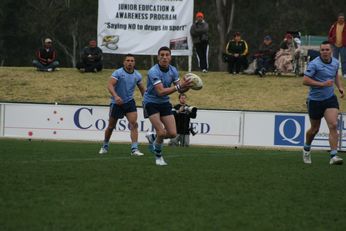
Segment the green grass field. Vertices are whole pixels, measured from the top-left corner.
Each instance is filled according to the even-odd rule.
[[[128,144],[112,144],[109,154],[101,156],[97,154],[100,144],[96,143],[59,142],[0,139],[0,230],[139,230],[346,230],[346,166],[329,166],[327,152],[313,152],[313,164],[309,166],[302,164],[300,151],[241,149],[202,147],[179,148],[165,147],[164,154],[169,166],[159,167],[154,165],[154,159],[143,144],[142,149],[146,155],[142,157],[130,157]]]

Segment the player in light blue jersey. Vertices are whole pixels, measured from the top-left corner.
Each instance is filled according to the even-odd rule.
[[[169,95],[177,91],[181,93],[189,90],[192,84],[190,79],[184,81],[180,81],[177,70],[174,66],[170,65],[171,59],[171,50],[167,47],[161,47],[158,52],[158,63],[151,68],[148,73],[147,88],[143,98],[144,114],[147,119],[148,118],[156,131],[156,135],[149,133],[145,136],[149,139],[149,147],[151,152],[155,154],[155,159],[156,165],[162,166],[167,165],[162,156],[162,148],[164,139],[173,138],[177,135],[176,128],[175,119],[172,112],[172,106],[169,100]]]
[[[137,156],[141,156],[144,154],[139,151],[138,146],[138,134],[137,111],[136,104],[134,98],[134,91],[136,86],[138,87],[143,97],[143,95],[146,89],[142,81],[142,76],[138,71],[134,69],[135,65],[135,59],[133,55],[129,54],[125,56],[123,63],[123,67],[116,70],[112,74],[107,87],[111,95],[111,100],[109,116],[109,122],[108,126],[105,131],[105,136],[103,144],[98,154],[104,154],[108,152],[109,148],[109,142],[110,138],[118,120],[126,116],[127,119],[130,125],[131,149],[131,155]]]
[[[331,45],[327,40],[320,45],[320,56],[311,61],[308,66],[306,71],[304,73],[303,84],[310,87],[307,102],[308,111],[310,119],[311,127],[306,133],[306,139],[303,151],[303,162],[306,164],[311,164],[311,145],[315,136],[319,130],[322,117],[326,120],[329,130],[329,141],[331,150],[330,153],[330,165],[343,164],[343,159],[337,156],[338,136],[337,126],[338,120],[339,106],[337,98],[334,92],[334,83],[341,94],[342,99],[344,96],[344,90],[338,72],[339,64],[338,60],[332,57],[332,50]]]

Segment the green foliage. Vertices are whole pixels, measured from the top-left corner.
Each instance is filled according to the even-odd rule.
[[[64,1],[46,0],[1,0],[0,5],[0,65],[13,66],[31,66],[34,50],[42,45],[42,39],[47,36],[51,36],[55,41],[59,41],[62,45],[54,44],[58,51],[59,59],[64,67],[72,67],[72,59],[78,59],[78,53],[87,43],[90,38],[96,38],[98,6],[98,1],[92,0],[68,0]],[[219,38],[224,35],[227,40],[234,31],[241,31],[249,45],[251,53],[255,52],[263,38],[267,34],[271,34],[277,44],[287,30],[300,30],[303,34],[326,35],[330,26],[335,20],[338,12],[346,11],[344,1],[310,0],[306,1],[270,0],[256,1],[244,0],[222,1],[226,3],[222,12],[226,25],[231,17],[230,13],[231,3],[235,3],[233,31],[226,35],[227,31],[219,33],[220,23],[216,6],[216,1],[194,0],[195,6],[194,12],[203,11],[210,26],[210,70],[221,70],[217,61],[221,54],[219,49],[220,43]],[[150,58],[142,56],[138,65],[138,69],[147,69],[150,65]],[[115,59],[119,63],[118,57],[107,55],[105,59],[106,67],[110,68]],[[187,67],[187,59],[179,59],[179,65]],[[70,57],[73,52],[77,53],[76,57]],[[196,59],[194,59],[194,67],[196,67]],[[77,41],[72,41],[74,36]]]
[[[141,146],[146,155],[142,157],[130,157],[130,144],[112,144],[109,154],[102,156],[96,154],[101,144],[89,143],[13,140],[2,139],[0,153],[0,222],[2,230],[169,230],[345,230],[346,203],[344,197],[346,175],[345,166],[329,166],[327,152],[313,152],[313,163],[310,167],[303,164],[300,151],[288,151],[200,147],[180,148],[164,147],[164,156],[169,165],[164,167],[155,166],[153,156],[146,151],[146,145]]]

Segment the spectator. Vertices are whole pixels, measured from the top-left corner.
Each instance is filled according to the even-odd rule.
[[[292,72],[293,70],[293,63],[292,63],[295,56],[296,55],[297,55],[299,51],[297,43],[294,40],[292,35],[290,34],[286,34],[284,39],[280,44],[280,50],[276,53],[275,60],[275,65],[277,69],[278,74]]]
[[[239,73],[242,69],[244,70],[247,68],[248,64],[247,58],[248,52],[248,46],[246,42],[246,41],[241,39],[241,35],[238,31],[234,34],[234,38],[230,40],[227,44],[226,49],[226,60],[228,63],[228,69],[229,73],[234,74],[239,74]]]
[[[177,135],[176,137],[171,139],[169,143],[169,145],[176,146],[181,146],[188,147],[190,143],[190,131],[194,136],[194,132],[191,130],[190,125],[190,118],[196,118],[197,113],[197,109],[198,108],[189,106],[186,102],[187,97],[184,93],[180,93],[182,94],[179,94],[179,104],[175,105],[173,111],[173,112],[175,119],[177,131]]]
[[[209,48],[208,33],[209,27],[208,29],[208,24],[204,19],[204,14],[201,12],[197,12],[196,16],[196,20],[194,24],[191,26],[190,31],[195,49],[198,61],[199,68],[201,69],[204,74],[208,71],[208,54]]]
[[[346,33],[345,18],[344,13],[339,13],[338,16],[337,20],[331,27],[329,31],[328,38],[329,42],[332,44],[333,50],[333,56],[337,59],[339,60],[339,55],[341,59],[341,63],[343,78],[346,78]]]
[[[268,35],[264,37],[263,43],[259,46],[259,51],[255,54],[255,58],[257,59],[257,67],[255,73],[259,74],[260,78],[261,77],[265,75],[267,71],[274,70],[274,65],[276,49],[275,45],[273,44],[271,36]]]
[[[50,72],[56,70],[60,63],[56,60],[57,54],[55,50],[52,46],[52,41],[49,37],[44,40],[44,44],[42,48],[37,49],[35,54],[37,59],[33,60],[33,64],[35,68],[36,67],[38,71],[46,71]]]
[[[81,56],[82,61],[77,63],[77,69],[78,69],[82,72],[96,72],[94,73],[101,71],[103,67],[102,59],[102,55],[103,55],[102,51],[98,46],[97,48],[97,44],[96,40],[92,40],[90,41],[89,42],[89,46],[85,47],[82,51]]]

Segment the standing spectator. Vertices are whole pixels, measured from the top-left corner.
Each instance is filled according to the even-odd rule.
[[[332,44],[333,50],[333,56],[337,59],[339,60],[339,55],[341,59],[341,63],[343,78],[346,78],[346,34],[345,17],[344,13],[339,13],[338,16],[337,20],[331,27],[329,31],[328,38],[329,42]]]
[[[174,66],[170,65],[172,57],[170,48],[163,46],[158,51],[158,64],[154,65],[148,72],[147,87],[143,101],[145,118],[149,118],[150,121],[156,132],[156,135],[150,132],[146,134],[147,140],[148,138],[150,151],[155,155],[155,161],[156,165],[161,166],[167,165],[162,155],[162,148],[164,139],[176,137],[177,134],[175,121],[172,111],[172,106],[169,100],[169,95],[177,91],[181,93],[187,91],[192,86],[191,79],[187,79],[186,81],[180,82],[178,72]]]
[[[169,145],[188,147],[190,143],[190,132],[194,135],[193,131],[191,131],[190,124],[190,119],[192,118],[196,118],[197,114],[197,109],[198,108],[189,106],[186,102],[187,97],[184,93],[180,93],[182,94],[179,94],[179,104],[175,105],[173,111],[173,112],[175,119],[177,131],[177,135],[176,137],[171,139],[169,143]]]
[[[206,73],[208,70],[208,54],[209,48],[208,33],[209,27],[208,29],[208,24],[204,19],[204,14],[201,12],[197,12],[196,16],[196,20],[194,24],[191,26],[190,31],[192,37],[193,43],[195,48],[199,66],[203,73]]]
[[[77,69],[78,69],[82,72],[96,72],[94,73],[101,71],[103,67],[102,59],[102,55],[103,55],[102,51],[98,46],[97,48],[97,44],[96,40],[92,40],[90,41],[89,42],[89,46],[85,47],[82,51],[81,56],[82,61],[77,63]]]
[[[111,100],[109,116],[109,122],[108,126],[105,131],[105,135],[103,144],[98,154],[106,154],[109,149],[109,142],[110,138],[118,120],[126,116],[130,126],[131,148],[131,155],[137,156],[141,156],[144,154],[139,151],[138,146],[138,134],[137,111],[135,100],[133,99],[135,87],[137,86],[143,96],[145,89],[142,81],[142,77],[140,73],[135,69],[135,59],[133,55],[129,54],[125,56],[123,63],[123,67],[118,69],[113,72],[107,86],[108,90],[111,95]]]
[[[233,39],[230,40],[227,44],[225,52],[226,54],[226,60],[228,63],[228,69],[229,73],[234,74],[239,74],[242,68],[244,71],[248,66],[247,56],[248,54],[248,46],[245,40],[242,40],[240,32],[236,32],[234,35]]]
[[[339,104],[336,96],[334,92],[334,83],[343,99],[344,95],[344,89],[338,74],[339,61],[332,56],[332,49],[331,45],[327,40],[320,45],[320,56],[311,61],[304,73],[303,84],[310,87],[310,90],[308,95],[307,104],[311,127],[306,133],[306,139],[303,150],[303,162],[306,164],[311,164],[311,145],[320,128],[321,120],[324,117],[329,129],[330,157],[329,163],[332,165],[338,164],[342,164],[343,160],[337,155],[338,139],[338,125]]]
[[[37,49],[35,54],[37,59],[33,60],[33,64],[35,68],[36,67],[38,71],[46,71],[50,72],[56,70],[59,65],[59,62],[55,59],[57,58],[57,54],[55,50],[52,46],[52,41],[49,37],[44,40],[44,44],[42,48]]]
[[[259,49],[255,56],[257,60],[257,67],[255,73],[259,74],[260,78],[261,77],[266,74],[267,71],[272,70],[274,69],[274,65],[276,49],[275,45],[273,44],[271,36],[268,35],[264,37],[263,42],[259,47]]]

